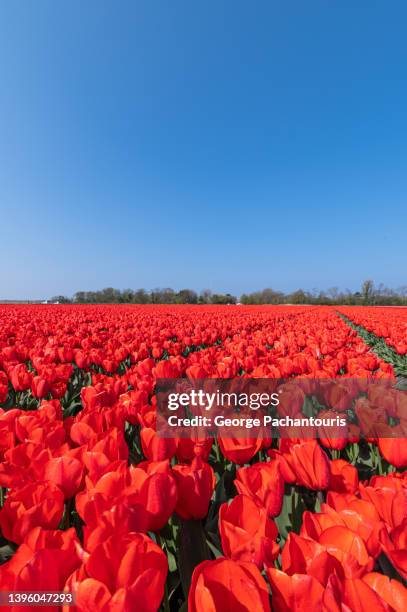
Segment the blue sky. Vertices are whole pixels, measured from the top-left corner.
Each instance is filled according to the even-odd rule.
[[[208,288],[238,293],[268,286],[284,290],[338,287],[356,289],[366,277],[394,287],[407,284],[407,40],[405,34],[407,7],[405,1],[255,1],[122,1],[7,1],[0,3],[0,223],[2,254],[0,265],[0,297],[34,299],[84,289],[138,287]]]

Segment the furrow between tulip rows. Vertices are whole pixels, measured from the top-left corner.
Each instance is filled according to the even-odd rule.
[[[361,325],[356,324],[348,317],[344,313],[337,311],[338,316],[348,324],[353,329],[357,332],[358,336],[362,338],[364,341],[379,358],[393,366],[396,375],[404,379],[407,378],[407,355],[401,355],[382,338],[371,332]]]

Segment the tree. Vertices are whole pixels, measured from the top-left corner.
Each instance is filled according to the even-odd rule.
[[[120,291],[111,287],[106,287],[108,288],[104,288],[101,292],[96,292],[96,294],[101,294],[98,297],[100,298],[96,301],[99,301],[103,303],[116,303],[120,301]]]
[[[151,303],[156,304],[162,303],[161,302],[161,291],[159,288],[155,288],[157,289],[152,290],[150,294],[151,299]]]
[[[207,289],[203,289],[200,294],[199,297],[199,303],[204,304],[210,304],[212,301],[212,294],[211,290]]]
[[[176,303],[181,304],[196,304],[198,301],[198,296],[196,292],[192,290],[188,289],[181,289],[176,295]]]
[[[146,291],[142,288],[141,289],[137,289],[134,293],[133,298],[134,303],[139,304],[146,304],[150,302],[150,297]]]
[[[120,301],[123,303],[132,303],[134,300],[134,293],[132,289],[124,289],[121,293],[120,297]]]
[[[161,290],[161,294],[160,297],[161,299],[161,303],[168,304],[174,304],[176,301],[176,295],[175,291],[171,288],[166,288]]]
[[[332,287],[326,292],[314,289],[310,292],[300,289],[292,293],[288,294],[268,288],[248,294],[242,294],[240,300],[242,304],[252,305],[259,304],[339,304],[359,305],[363,304],[388,305],[407,305],[407,286],[402,286],[396,290],[386,287],[382,282],[377,288],[371,279],[364,281],[360,291],[352,292],[348,289],[341,291],[336,287]],[[51,301],[62,303],[74,302],[80,304],[84,303],[95,304],[101,303],[172,304],[233,304],[237,301],[236,297],[228,293],[212,294],[209,289],[202,290],[199,296],[194,290],[186,289],[176,292],[170,288],[158,288],[148,292],[143,289],[134,290],[128,289],[120,290],[109,287],[98,291],[78,291],[71,300],[65,296],[55,296]]]
[[[338,287],[332,287],[327,290],[329,296],[333,302],[336,302],[338,299],[339,290]]]
[[[212,297],[212,303],[215,304],[235,304],[237,300],[236,297],[231,295],[232,294],[226,293],[228,294],[214,294]]]
[[[72,300],[66,296],[62,295],[57,295],[59,296],[55,296],[50,299],[50,302],[62,304],[67,304],[72,302]]]
[[[266,288],[261,292],[260,299],[261,299],[261,303],[266,304],[276,304],[281,303],[284,299],[284,294],[276,291],[271,288]]]
[[[79,303],[85,303],[86,301],[86,292],[84,291],[79,291],[75,293],[74,298],[74,302]]]
[[[362,283],[361,292],[364,304],[369,304],[373,303],[374,299],[374,285],[373,281],[369,279],[370,280],[366,280]]]

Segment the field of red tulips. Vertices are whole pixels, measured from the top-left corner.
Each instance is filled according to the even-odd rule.
[[[362,425],[354,425],[347,438],[300,439],[162,438],[156,433],[156,380],[164,378],[295,378],[400,380],[407,371],[407,308],[300,306],[0,306],[0,592],[73,592],[76,611],[138,611],[242,612],[319,610],[328,612],[407,611],[407,406],[401,407],[397,438],[365,437]],[[387,406],[370,397],[363,401],[384,422],[395,420]],[[19,602],[12,609],[25,609]]]

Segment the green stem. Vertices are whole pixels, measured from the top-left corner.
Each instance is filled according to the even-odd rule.
[[[166,612],[170,612],[169,598],[169,594],[168,590],[167,579],[165,582],[164,596],[163,603],[164,611]],[[164,545],[163,543],[159,532],[155,533],[158,546],[165,552],[164,549]]]
[[[181,519],[178,543],[178,564],[182,586],[185,598],[187,601],[193,570],[203,561],[211,558],[209,549],[207,543],[202,521],[198,520],[187,520]]]

